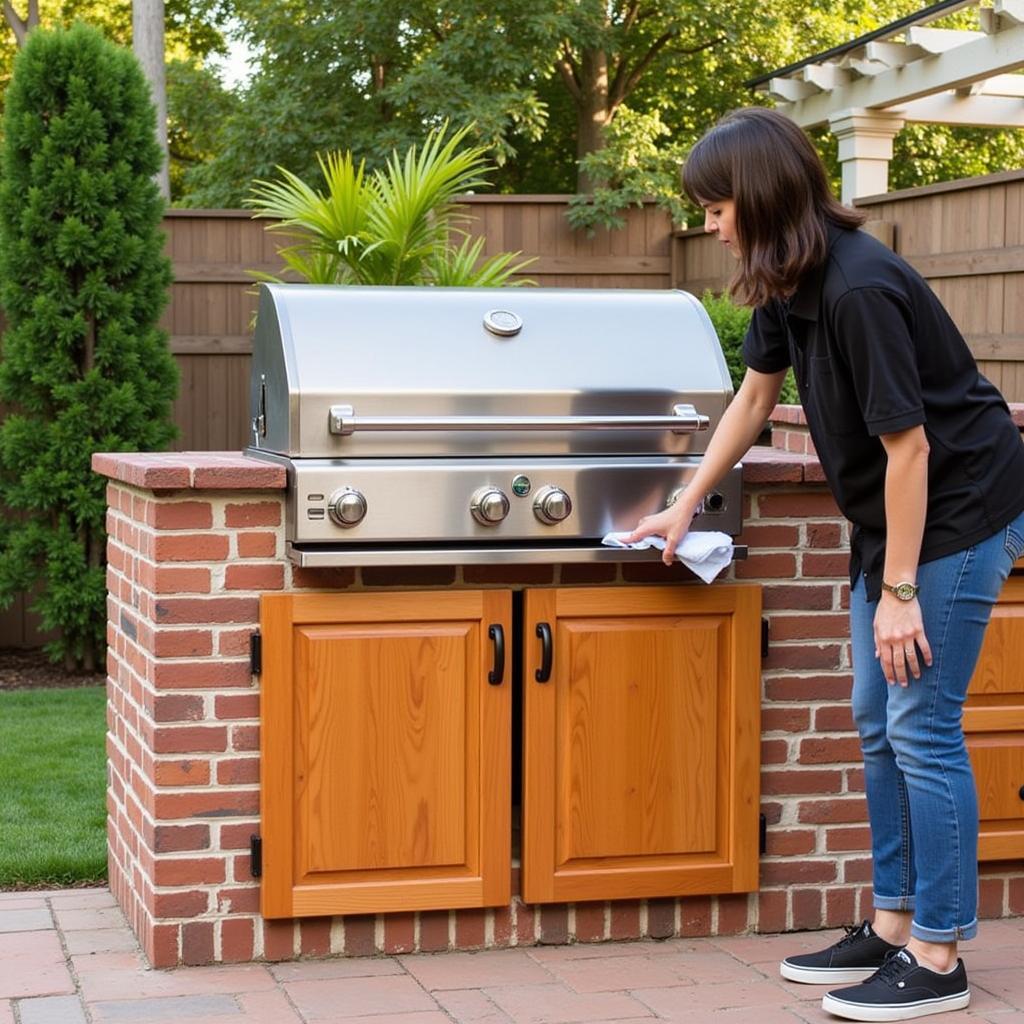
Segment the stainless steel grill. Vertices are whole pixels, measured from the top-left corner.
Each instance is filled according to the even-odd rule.
[[[601,537],[665,506],[694,471],[733,391],[713,326],[697,300],[679,291],[375,288],[263,285],[261,289],[253,352],[251,454],[283,463],[288,471],[286,539],[291,560],[307,566],[524,561],[632,560],[657,558],[658,554],[601,547]],[[742,526],[739,466],[706,501],[694,527],[737,534]]]

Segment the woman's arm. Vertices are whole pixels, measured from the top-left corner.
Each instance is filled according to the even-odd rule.
[[[879,436],[887,457],[885,480],[886,546],[883,580],[892,585],[903,581],[915,583],[927,509],[929,447],[923,426],[919,425],[903,431]],[[874,620],[876,652],[888,683],[908,684],[908,671],[916,678],[920,678],[919,649],[927,666],[932,663],[931,651],[924,632],[921,610],[917,599],[905,602],[883,589]]]
[[[672,506],[664,511],[641,518],[637,526],[624,540],[631,543],[651,535],[665,536],[667,542],[663,554],[665,565],[671,565],[674,559],[676,547],[689,528],[697,507],[706,494],[714,488],[757,439],[778,399],[786,371],[767,374],[748,369],[739,390],[723,416],[709,444],[700,466],[682,494]]]

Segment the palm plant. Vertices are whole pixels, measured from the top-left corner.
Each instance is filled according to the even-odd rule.
[[[519,253],[503,253],[481,260],[483,238],[472,239],[461,226],[468,218],[459,212],[456,197],[486,183],[485,149],[478,147],[460,148],[471,126],[460,129],[446,139],[447,125],[430,132],[421,148],[411,147],[402,159],[394,152],[383,168],[366,174],[364,160],[357,163],[350,152],[334,152],[318,158],[326,190],[317,191],[291,172],[281,167],[279,181],[256,180],[246,205],[255,210],[254,217],[276,220],[266,228],[295,238],[296,242],[278,250],[287,268],[313,284],[484,286],[516,285],[528,282],[510,279],[532,261],[514,262]],[[268,275],[257,275],[266,280],[280,280]]]

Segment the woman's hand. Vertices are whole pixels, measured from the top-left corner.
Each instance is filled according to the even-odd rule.
[[[920,606],[916,598],[911,601],[904,602],[884,591],[879,601],[874,621],[875,656],[879,658],[883,672],[888,683],[906,687],[909,682],[908,671],[916,679],[920,678],[921,672],[919,653],[928,667],[932,665],[932,654],[924,630]]]
[[[626,543],[633,543],[653,535],[662,536],[667,540],[662,555],[662,560],[667,565],[673,565],[676,548],[688,531],[695,512],[680,499],[672,506],[658,513],[642,517],[633,531],[621,539]]]

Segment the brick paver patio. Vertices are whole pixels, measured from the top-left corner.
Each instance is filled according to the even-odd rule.
[[[819,1008],[823,987],[791,984],[778,978],[777,963],[781,955],[816,948],[830,937],[821,933],[535,947],[519,949],[191,968],[169,972],[148,970],[118,907],[105,889],[0,894],[0,1024],[159,1024],[291,1024],[338,1021],[349,1024],[562,1024],[613,1021],[617,1024],[649,1024],[660,1021],[712,1024],[806,1024],[836,1020]],[[983,923],[979,938],[964,946],[974,994],[970,1010],[942,1016],[944,1023],[1024,1024],[1024,918]]]

